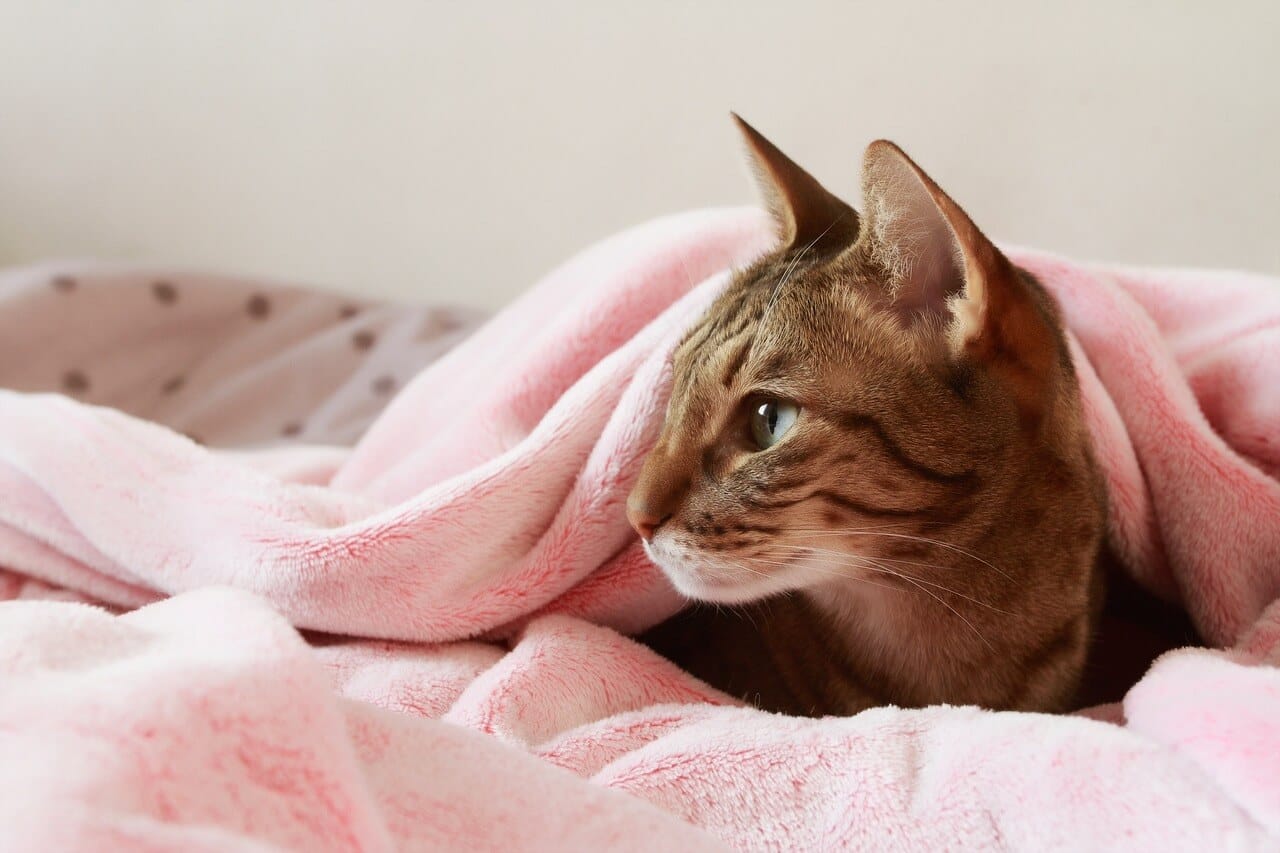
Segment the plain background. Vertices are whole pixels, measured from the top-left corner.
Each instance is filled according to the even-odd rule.
[[[373,295],[498,306],[579,247],[651,216],[692,207],[752,201],[726,111],[736,109],[839,193],[855,201],[861,149],[876,136],[898,140],[995,238],[1092,258],[1139,263],[1212,265],[1280,272],[1280,3],[1079,1],[1071,3],[841,2],[458,3],[231,0],[174,3],[167,0],[0,0],[0,265],[73,255],[158,262],[313,283]]]

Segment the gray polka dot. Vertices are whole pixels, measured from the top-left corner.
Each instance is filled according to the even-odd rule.
[[[171,282],[162,280],[152,283],[152,292],[155,299],[160,303],[166,305],[170,305],[176,302],[178,297],[178,293],[176,288]]]
[[[356,316],[360,311],[359,307],[354,305],[345,305],[340,310],[339,315],[341,319],[349,319]]]
[[[381,395],[387,394],[393,391],[396,386],[396,381],[391,375],[384,375],[375,379],[371,386],[374,393]]]
[[[246,310],[250,316],[259,319],[263,319],[267,317],[271,310],[271,304],[267,297],[261,294],[255,294],[250,298],[246,304]]]
[[[434,311],[426,316],[423,323],[417,332],[415,338],[416,342],[433,342],[445,335],[455,332],[463,327],[462,319],[447,311]]]
[[[367,330],[362,330],[353,334],[352,339],[352,343],[355,348],[361,350],[367,350],[371,348],[376,341],[376,336],[374,332]]]
[[[83,372],[76,370],[72,370],[65,373],[62,378],[62,385],[65,390],[74,393],[82,393],[88,390],[90,386],[88,378]]]
[[[71,276],[63,275],[57,275],[50,281],[51,285],[56,291],[66,293],[73,291],[77,288],[78,284],[77,280]]]
[[[173,394],[178,392],[185,386],[186,382],[185,376],[177,375],[166,381],[161,388],[163,394]]]
[[[291,422],[286,424],[285,424],[281,431],[282,435],[286,437],[296,437],[303,431],[303,425],[298,422]]]

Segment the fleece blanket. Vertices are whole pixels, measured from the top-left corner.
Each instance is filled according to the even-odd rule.
[[[1280,282],[1246,274],[1113,268],[1011,249],[1058,297],[1071,330],[1088,418],[1111,493],[1110,543],[1136,583],[1185,609],[1208,646],[1168,652],[1115,705],[1066,716],[989,712],[971,707],[877,708],[849,718],[795,719],[752,710],[712,690],[625,637],[674,613],[682,604],[643,555],[622,514],[625,497],[656,434],[670,379],[666,353],[735,267],[769,247],[769,225],[756,211],[715,210],[661,220],[611,239],[572,260],[439,359],[383,394],[391,399],[351,448],[284,426],[273,407],[293,386],[192,402],[183,415],[115,404],[96,378],[110,357],[141,364],[140,340],[124,333],[93,359],[48,363],[43,342],[3,351],[6,390],[0,392],[0,568],[0,789],[0,837],[17,849],[269,850],[564,849],[1278,849],[1280,827]],[[233,448],[203,446],[184,434],[255,407],[272,409],[263,432]],[[284,317],[268,294],[238,295],[226,310],[260,332]],[[83,294],[46,270],[15,273],[6,286],[53,290],[66,306]],[[173,299],[150,311],[177,310],[187,296],[183,280],[172,279]],[[164,396],[153,367],[140,395]]]

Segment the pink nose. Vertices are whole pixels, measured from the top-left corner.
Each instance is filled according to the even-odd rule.
[[[651,540],[657,529],[671,517],[669,513],[661,515],[653,511],[642,502],[629,500],[627,506],[626,515],[631,525],[644,540]]]

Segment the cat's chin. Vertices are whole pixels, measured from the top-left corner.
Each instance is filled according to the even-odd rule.
[[[790,573],[785,571],[768,574],[754,573],[745,576],[740,566],[729,564],[720,564],[715,558],[687,552],[681,548],[665,542],[653,543],[645,541],[644,548],[649,557],[663,572],[678,592],[691,599],[709,603],[732,605],[754,602],[794,588],[786,577]]]
[[[700,577],[679,576],[669,571],[663,570],[678,592],[691,599],[702,602],[729,605],[736,605],[759,601],[789,589],[787,585],[782,585],[765,580],[749,582],[731,581],[712,581]]]

